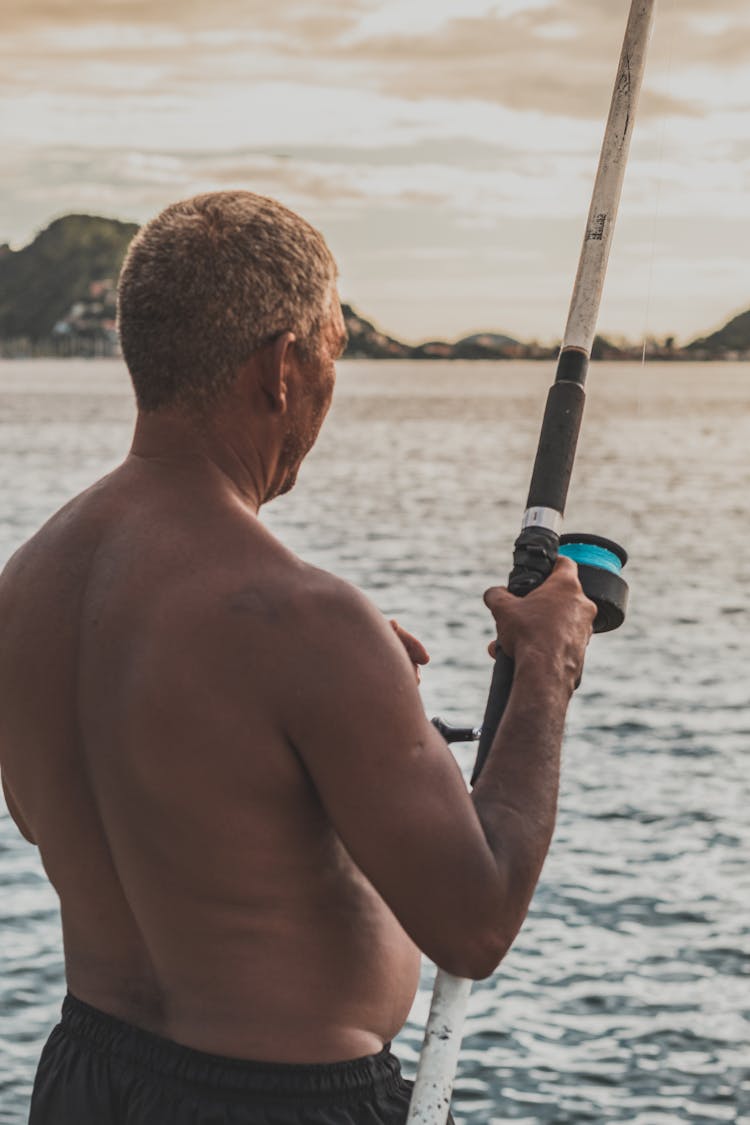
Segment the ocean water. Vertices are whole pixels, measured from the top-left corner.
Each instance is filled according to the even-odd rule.
[[[557,832],[527,922],[496,976],[474,987],[453,1102],[458,1123],[712,1123],[750,1124],[750,373],[750,365],[655,365],[593,365],[566,528],[609,535],[629,548],[630,613],[622,630],[592,640],[584,681],[570,709]],[[420,636],[434,656],[421,685],[427,711],[454,721],[479,723],[491,671],[485,648],[493,632],[480,595],[488,584],[505,579],[525,497],[551,365],[545,364],[374,364],[342,363],[334,408],[294,492],[268,507],[265,520],[294,550],[360,585],[383,610]],[[115,464],[128,445],[134,411],[126,377],[118,362],[0,362],[0,563],[63,501]],[[57,906],[33,849],[19,837],[3,808],[0,812],[0,1125],[22,1125],[40,1047],[56,1017],[64,987]],[[421,991],[396,1047],[408,1074],[415,1069],[433,970],[425,964]],[[473,751],[458,747],[459,762],[469,772]]]

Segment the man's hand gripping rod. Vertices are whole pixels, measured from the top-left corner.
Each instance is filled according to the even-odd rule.
[[[582,586],[600,608],[593,629],[600,632],[618,627],[624,617],[628,589],[619,572],[626,559],[625,552],[615,544],[595,536],[560,536],[585,399],[584,389],[619,202],[655,8],[656,0],[632,0],[565,332],[554,383],[549,392],[521,532],[515,544],[513,566],[508,585],[512,593],[522,596],[538,586],[550,573],[560,549],[578,560]],[[446,1125],[471,983],[439,970],[409,1112],[408,1125]],[[493,675],[472,782],[476,782],[493,741],[511,691],[514,665],[498,645]]]

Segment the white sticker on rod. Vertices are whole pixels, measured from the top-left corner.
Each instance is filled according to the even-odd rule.
[[[560,535],[563,524],[563,515],[554,509],[543,507],[532,507],[525,512],[522,523],[522,530],[531,527],[541,527]]]

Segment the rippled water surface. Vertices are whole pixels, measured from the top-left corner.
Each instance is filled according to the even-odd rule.
[[[457,1122],[578,1123],[750,1122],[750,365],[595,366],[568,511],[567,528],[609,534],[630,549],[631,610],[621,632],[592,641],[586,676],[570,714],[557,833],[527,923],[496,977],[475,987],[454,1101]],[[342,364],[334,409],[293,493],[268,508],[266,521],[294,550],[352,580],[424,640],[434,657],[422,683],[426,708],[453,720],[480,721],[489,675],[485,646],[491,632],[480,592],[505,576],[526,492],[550,365]],[[134,407],[119,363],[0,363],[0,562],[64,500],[116,463],[128,443]],[[20,839],[3,808],[0,823],[0,1125],[23,1125],[37,1053],[57,1014],[64,986],[57,906],[33,850]],[[429,996],[429,966],[411,1018],[396,1045],[407,1072],[413,1070]],[[470,767],[471,753],[458,750],[461,765]]]

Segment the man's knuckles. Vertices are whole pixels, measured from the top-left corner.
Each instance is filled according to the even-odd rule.
[[[564,556],[559,556],[552,571],[548,581],[554,587],[564,588],[570,591],[582,591],[578,571],[578,567],[576,562]]]
[[[592,600],[582,593],[581,599],[589,616],[592,626],[598,612],[598,607]]]
[[[487,589],[483,596],[484,603],[493,613],[509,603],[509,599],[516,600],[505,587],[499,586],[494,586]]]
[[[569,557],[560,554],[557,558],[553,570],[561,574],[568,573],[568,574],[577,575],[578,570],[577,563]]]

